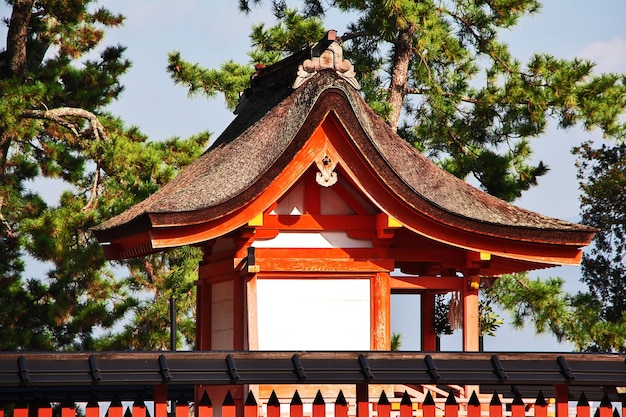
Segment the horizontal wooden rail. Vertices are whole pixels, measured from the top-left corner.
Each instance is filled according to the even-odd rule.
[[[133,392],[149,396],[156,385],[166,385],[169,396],[192,392],[195,385],[245,385],[373,384],[465,386],[469,385],[480,386],[482,391],[535,393],[542,388],[564,385],[576,395],[586,388],[593,387],[593,392],[617,392],[626,386],[626,354],[491,353],[348,352],[193,352],[0,353],[0,401],[8,397],[46,395],[50,398],[56,398],[69,392],[88,399],[95,392],[103,398],[113,398],[118,393]]]

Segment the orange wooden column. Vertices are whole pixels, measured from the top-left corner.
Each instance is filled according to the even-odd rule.
[[[435,294],[431,292],[425,292],[420,295],[421,325],[421,351],[437,351],[437,338],[434,321],[435,307]]]
[[[390,334],[391,330],[390,319],[390,278],[389,273],[381,272],[374,275],[371,280],[371,288],[370,292],[371,296],[371,339],[370,344],[372,350],[391,350],[391,345]]]
[[[479,338],[480,334],[479,317],[478,285],[472,285],[480,278],[473,276],[469,276],[467,279],[467,284],[464,289],[462,294],[463,304],[463,351],[468,352],[475,352],[479,351]]]

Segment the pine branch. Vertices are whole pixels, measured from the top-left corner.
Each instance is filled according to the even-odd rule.
[[[35,119],[48,120],[58,124],[67,128],[76,136],[81,136],[77,124],[67,118],[77,117],[84,119],[90,123],[95,140],[98,141],[103,140],[108,141],[108,135],[104,127],[96,115],[89,111],[80,108],[64,107],[54,109],[38,110],[26,110],[22,113],[22,117]],[[100,172],[99,161],[96,161],[96,167],[94,179],[90,192],[87,204],[83,207],[83,211],[89,210],[93,205],[96,200],[98,187],[100,179]]]
[[[430,90],[429,88],[409,87],[405,90],[407,94],[420,95],[427,94]],[[479,104],[480,102],[479,100],[471,97],[465,96],[457,96],[458,99],[463,102],[475,104]],[[439,94],[445,97],[456,97],[456,95],[452,93],[448,92],[443,92],[443,91]]]
[[[93,131],[96,140],[108,140],[108,136],[102,124],[94,113],[80,108],[64,107],[43,110],[26,110],[22,113],[22,117],[34,119],[49,120],[59,124],[71,130],[76,136],[80,136],[77,125],[67,117],[78,117],[87,120],[91,124]]]

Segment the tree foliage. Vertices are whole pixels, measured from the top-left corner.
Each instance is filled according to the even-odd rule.
[[[233,87],[245,85],[255,63],[270,64],[284,56],[320,39],[325,30],[322,20],[330,9],[341,12],[352,21],[342,38],[345,54],[355,65],[367,102],[411,143],[460,178],[475,177],[484,190],[510,202],[537,183],[537,179],[549,169],[544,163],[531,164],[531,139],[543,134],[551,117],[564,129],[578,124],[586,129],[600,128],[605,136],[621,137],[625,130],[618,117],[623,114],[625,89],[623,76],[607,74],[595,76],[592,62],[577,59],[564,60],[545,54],[535,54],[526,65],[511,55],[506,44],[498,40],[499,31],[512,28],[522,18],[536,13],[541,7],[537,0],[483,1],[428,1],[396,0],[392,1],[302,0],[300,10],[288,7],[287,2],[275,0],[271,3],[277,23],[269,28],[262,23],[252,27],[250,63],[240,64],[228,61],[218,69],[210,69],[184,61],[178,53],[171,53],[169,70],[174,80],[188,87],[191,93],[203,93],[210,97],[222,92],[231,108],[235,105]],[[239,9],[250,13],[259,1],[241,0]]]
[[[0,298],[4,310],[0,318],[0,350],[43,350],[92,349],[108,345],[112,330],[122,320],[139,320],[143,309],[154,300],[158,281],[149,286],[118,277],[126,265],[110,265],[104,261],[101,248],[90,233],[90,228],[145,198],[173,177],[177,171],[199,155],[208,140],[206,132],[185,140],[176,138],[163,142],[151,142],[136,128],[125,127],[122,121],[105,111],[106,106],[118,97],[123,88],[118,79],[131,67],[121,46],[99,47],[104,31],[122,24],[124,18],[103,8],[96,8],[91,0],[64,2],[52,1],[9,0],[11,15],[4,18],[8,28],[6,44],[0,55]],[[188,276],[173,269],[170,254],[143,261],[157,263],[163,278],[182,281],[160,289],[189,294]],[[58,202],[43,197],[35,184],[43,179],[60,193]],[[40,262],[46,272],[25,272],[25,256]],[[117,337],[116,347],[131,347],[130,339]],[[139,275],[142,266],[131,264],[131,277]],[[149,345],[159,348],[165,343]],[[194,334],[186,329],[187,338]]]
[[[239,64],[229,61],[216,70],[185,61],[178,53],[171,53],[168,69],[173,79],[189,88],[190,93],[201,93],[213,98],[218,93],[223,93],[230,108],[236,105],[235,99],[253,72],[253,64],[270,64],[320,39],[325,31],[323,20],[329,12],[338,12],[351,21],[342,37],[345,57],[352,61],[358,73],[363,95],[368,104],[408,141],[447,170],[463,179],[475,178],[484,191],[511,202],[537,183],[537,179],[549,170],[545,163],[532,163],[532,140],[544,134],[550,122],[563,129],[578,128],[599,133],[606,139],[623,140],[626,130],[623,120],[626,103],[626,77],[621,74],[595,74],[593,62],[580,59],[568,60],[537,52],[525,63],[512,56],[507,45],[499,40],[499,32],[515,27],[519,20],[539,12],[542,4],[536,0],[509,0],[505,1],[461,0],[420,1],[404,0],[305,0],[289,5],[286,0],[272,0],[270,4],[277,22],[272,27],[262,23],[252,27],[250,62]],[[616,178],[625,171],[609,154],[591,155],[588,148],[582,148],[586,164],[583,179],[598,178],[585,183],[584,222],[602,228],[594,249],[584,260],[585,282],[591,286],[591,293],[565,294],[560,279],[530,280],[526,274],[506,276],[486,292],[482,305],[484,334],[493,333],[501,322],[491,309],[494,304],[512,311],[516,326],[532,320],[538,332],[553,332],[559,339],[572,342],[580,349],[624,350],[624,315],[623,232],[617,224],[623,211],[620,185]],[[251,13],[262,4],[261,0],[239,0],[240,11]],[[448,332],[442,319],[437,325],[442,333]]]
[[[605,144],[598,146],[588,142],[576,148],[575,152],[578,156],[578,163],[582,194],[581,201],[583,222],[599,229],[590,251],[584,254],[582,262],[583,280],[591,289],[587,299],[587,304],[594,306],[588,309],[594,318],[595,332],[599,335],[595,340],[595,348],[602,350],[612,349],[626,351],[626,282],[626,144],[620,143],[615,145]]]

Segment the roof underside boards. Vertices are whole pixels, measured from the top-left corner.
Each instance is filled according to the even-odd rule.
[[[245,224],[274,202],[261,197],[277,199],[314,162],[313,158],[325,150],[312,148],[314,135],[325,136],[317,141],[320,146],[337,145],[343,161],[342,169],[353,175],[352,180],[363,181],[362,187],[378,187],[377,192],[365,189],[384,212],[392,214],[411,230],[438,240],[437,233],[446,230],[441,241],[463,247],[489,251],[504,257],[519,259],[519,253],[508,254],[507,245],[516,241],[528,256],[526,261],[544,264],[578,263],[579,248],[588,245],[596,231],[592,228],[551,218],[513,206],[481,191],[443,171],[393,132],[365,103],[360,96],[347,82],[330,71],[322,71],[295,91],[283,90],[247,105],[245,111],[236,118],[205,154],[154,195],[94,229],[96,236],[103,243],[107,257],[116,258],[134,256],[200,239],[212,238],[215,231],[230,232]],[[546,259],[540,258],[555,248],[559,252]],[[299,159],[299,164],[294,172],[294,159]],[[338,135],[345,139],[340,143],[335,142]]]
[[[626,356],[622,354],[495,353],[461,353],[367,352],[149,352],[95,353],[3,353],[0,357],[0,401],[13,401],[19,396],[41,398],[45,395],[50,400],[65,400],[71,391],[73,400],[90,400],[94,394],[101,400],[112,398],[116,393],[143,392],[158,384],[167,384],[170,396],[186,391],[192,393],[193,385],[266,384],[400,384],[479,385],[482,392],[497,392],[510,395],[512,389],[535,397],[539,388],[550,392],[552,385],[567,384],[572,393],[584,390],[589,399],[601,398],[604,392],[615,395],[616,387],[626,387]]]

